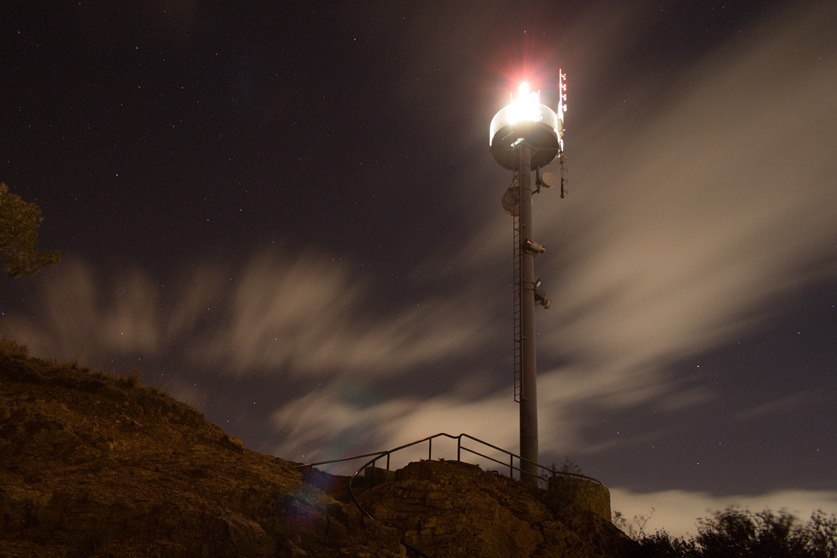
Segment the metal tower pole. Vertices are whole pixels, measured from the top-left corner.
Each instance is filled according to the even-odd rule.
[[[538,485],[538,477],[538,433],[535,322],[534,269],[534,254],[520,245],[521,262],[519,286],[520,290],[521,310],[520,318],[521,348],[520,442],[521,468],[521,480],[528,484]],[[520,243],[533,240],[532,209],[531,149],[525,140],[519,146],[520,165],[519,170],[519,193]]]
[[[534,272],[534,257],[546,250],[533,239],[532,210],[533,181],[531,175],[533,168],[537,170],[551,162],[562,149],[564,100],[566,99],[563,72],[558,86],[561,93],[558,115],[540,102],[539,94],[531,91],[527,82],[520,83],[520,97],[494,115],[489,130],[491,152],[496,162],[513,173],[512,185],[508,188],[501,201],[504,210],[514,218],[515,266],[514,304],[515,316],[514,345],[515,399],[520,405],[520,431],[521,481],[532,485],[539,485],[539,467],[535,320],[534,311],[536,301],[547,309],[552,304],[542,291],[536,289],[541,285]],[[555,184],[555,177],[547,172],[538,183],[539,192],[541,183],[547,187]]]

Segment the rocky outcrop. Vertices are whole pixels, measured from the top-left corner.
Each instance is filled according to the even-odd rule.
[[[423,461],[414,463],[396,472],[395,481],[379,486],[363,496],[361,502],[378,521],[403,533],[405,543],[434,558],[526,558],[541,557],[584,558],[629,556],[636,544],[597,513],[571,504],[566,495],[524,486],[518,482],[480,469],[476,466],[457,462]]]

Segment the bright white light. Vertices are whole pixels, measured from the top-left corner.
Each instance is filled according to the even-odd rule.
[[[498,112],[492,120],[489,130],[489,146],[493,143],[496,134],[508,126],[513,126],[520,122],[530,122],[545,125],[554,130],[559,139],[562,137],[563,127],[558,115],[548,107],[540,103],[539,93],[530,90],[529,82],[522,82],[519,87],[519,94],[516,100],[512,91],[510,103]],[[521,131],[508,130],[503,135],[504,143],[508,142],[507,147],[512,142],[520,138]],[[511,137],[517,132],[517,136]]]
[[[528,82],[522,82],[519,87],[519,96],[517,100],[513,100],[509,107],[508,123],[511,124],[521,121],[541,121],[543,117],[540,107],[539,96],[537,92],[531,92]]]

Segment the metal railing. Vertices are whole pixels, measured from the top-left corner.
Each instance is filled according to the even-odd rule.
[[[314,467],[323,465],[347,462],[368,457],[372,458],[359,467],[350,478],[348,490],[350,498],[366,518],[374,519],[359,503],[353,489],[355,480],[359,474],[371,467],[370,477],[368,481],[368,487],[372,488],[375,484],[376,471],[378,462],[386,459],[385,475],[390,472],[392,454],[427,442],[428,447],[427,460],[433,460],[433,439],[445,438],[457,441],[457,450],[456,461],[462,461],[463,452],[475,455],[509,469],[509,478],[515,478],[515,472],[519,477],[522,473],[521,465],[525,462],[532,464],[540,471],[539,480],[547,482],[549,478],[562,476],[575,478],[602,485],[601,481],[585,475],[557,470],[553,467],[547,467],[530,461],[499,447],[464,433],[456,436],[445,433],[439,433],[389,450],[369,453],[338,459],[318,462],[297,466],[301,469],[307,470],[309,475]],[[504,462],[486,454],[487,450],[478,451],[463,444],[469,441],[490,448],[506,456],[508,461]]]
[[[368,457],[373,457],[355,471],[349,480],[348,489],[348,496],[363,516],[375,522],[374,517],[360,504],[354,491],[354,482],[360,473],[367,471],[371,466],[371,473],[367,486],[369,490],[375,486],[376,466],[379,460],[386,459],[386,468],[384,474],[384,482],[390,472],[391,458],[392,454],[426,442],[428,446],[427,460],[433,460],[433,440],[439,438],[445,438],[457,441],[457,453],[456,460],[461,463],[463,451],[480,457],[509,469],[509,477],[514,478],[515,471],[522,476],[521,466],[523,462],[531,463],[542,472],[539,476],[539,480],[548,483],[548,479],[560,476],[572,477],[602,485],[597,479],[576,473],[561,471],[535,463],[494,445],[464,433],[456,436],[445,433],[439,433],[389,450],[364,454],[332,460],[316,462],[298,466],[299,469],[307,470],[309,478],[315,466],[347,462]],[[508,463],[499,460],[463,445],[463,439],[485,446],[506,455],[508,459]],[[418,549],[410,546],[403,539],[401,543],[411,552],[421,558],[430,558]]]

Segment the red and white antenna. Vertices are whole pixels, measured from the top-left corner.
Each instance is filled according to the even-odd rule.
[[[564,114],[567,109],[566,103],[567,99],[566,75],[559,68],[559,98],[557,110],[557,115],[560,122],[560,126],[558,132],[561,151],[563,152],[564,120]]]

